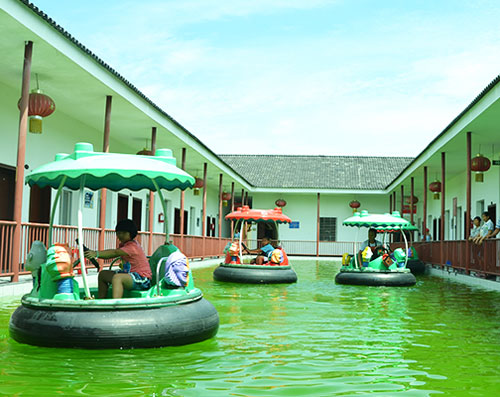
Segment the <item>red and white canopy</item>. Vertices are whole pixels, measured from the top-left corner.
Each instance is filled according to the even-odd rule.
[[[291,219],[287,216],[282,213],[282,209],[278,207],[269,210],[257,209],[250,209],[249,206],[244,206],[242,207],[238,207],[237,210],[230,213],[226,215],[225,219],[230,220],[235,220],[242,219],[247,221],[258,222],[267,222],[286,223],[290,223]]]

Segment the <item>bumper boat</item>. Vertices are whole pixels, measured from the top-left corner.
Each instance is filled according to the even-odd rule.
[[[11,337],[19,342],[38,346],[87,348],[91,349],[155,347],[193,343],[210,338],[217,333],[219,322],[218,313],[211,303],[204,299],[201,291],[195,287],[188,263],[185,258],[184,283],[176,285],[172,281],[172,268],[168,258],[179,254],[177,247],[167,243],[159,247],[149,260],[153,276],[151,289],[142,291],[134,290],[126,291],[121,299],[93,299],[97,291],[88,287],[83,241],[82,212],[84,200],[84,188],[95,190],[105,187],[115,191],[127,188],[133,190],[148,189],[158,193],[163,206],[165,202],[161,190],[186,189],[193,186],[194,178],[178,168],[170,150],[166,149],[157,149],[155,156],[143,156],[94,152],[91,143],[77,143],[73,154],[57,154],[55,161],[35,169],[26,179],[28,185],[49,186],[58,189],[51,213],[47,250],[42,242],[34,242],[25,267],[33,274],[33,290],[21,298],[21,304],[11,316],[9,327]],[[73,264],[63,259],[67,253],[62,244],[52,242],[52,225],[62,187],[79,191],[78,229],[79,253],[83,285],[83,291],[73,277]]]
[[[425,266],[424,262],[420,260],[418,254],[416,250],[412,244],[412,234],[410,233],[409,247],[406,252],[407,252],[407,257],[406,268],[408,268],[412,274],[416,275],[425,273]],[[412,232],[418,231],[418,228],[411,224],[402,227],[402,229],[386,228],[381,227],[376,229],[378,233],[386,233],[383,237],[387,236],[387,233],[395,233],[399,232],[406,237],[406,232]]]
[[[417,252],[413,246],[410,246],[409,250],[409,254],[407,263],[407,267],[414,275],[424,274],[426,269],[425,263],[420,259]]]
[[[297,281],[297,276],[290,264],[285,250],[280,246],[276,247],[270,254],[267,263],[262,265],[245,263],[242,255],[243,249],[248,250],[242,241],[243,232],[245,224],[253,222],[257,223],[262,222],[267,222],[274,223],[277,231],[279,223],[290,223],[291,219],[282,213],[282,209],[278,207],[270,210],[250,209],[249,206],[243,206],[224,217],[229,220],[234,220],[237,222],[236,227],[240,224],[239,238],[228,245],[224,262],[214,270],[213,277],[215,281],[255,284],[268,284],[293,283]]]
[[[369,250],[364,251],[362,257],[362,263],[359,263],[357,252],[352,255],[344,254],[342,264],[340,271],[335,278],[336,283],[341,284],[375,286],[411,286],[416,284],[416,278],[406,266],[408,249],[406,244],[406,250],[398,248],[392,252],[385,244],[380,252],[373,253]],[[366,211],[362,211],[342,222],[346,226],[351,226],[359,228],[364,227],[377,229],[386,228],[401,230],[411,224],[406,220],[396,211],[391,214],[370,214]]]

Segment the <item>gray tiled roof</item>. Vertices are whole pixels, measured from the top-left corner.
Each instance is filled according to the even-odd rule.
[[[358,156],[314,156],[292,155],[219,155],[220,158],[251,183],[254,187],[269,188],[302,188],[374,190],[383,189],[390,184],[393,180],[414,158],[408,157],[380,157]]]

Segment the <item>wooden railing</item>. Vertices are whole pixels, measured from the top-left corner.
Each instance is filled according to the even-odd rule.
[[[417,242],[413,244],[417,252],[420,259],[426,263],[438,265],[443,268],[450,267],[468,273],[473,272],[478,275],[491,276],[496,276],[500,275],[500,241],[493,240],[485,240],[482,245],[477,245],[463,240],[447,241]],[[393,249],[397,247],[403,247],[404,245],[400,243],[393,243],[391,246]]]
[[[189,258],[201,258],[222,256],[224,248],[230,239],[196,236],[184,236],[172,234],[169,239]],[[24,264],[32,244],[36,240],[42,241],[46,246],[48,242],[48,224],[22,223],[21,228],[20,261],[19,274],[29,274],[24,269]],[[0,221],[0,276],[14,276],[14,268],[11,260],[15,222],[7,221]],[[77,226],[54,225],[53,230],[53,241],[68,243],[76,259],[79,255],[76,251]],[[165,243],[165,234],[159,233],[139,232],[137,240],[149,256],[153,253],[148,251],[150,237],[152,237],[152,252]],[[83,228],[83,234],[84,244],[91,249],[98,249],[100,232],[99,228]],[[104,234],[104,248],[117,247],[116,232],[112,229],[105,229]]]
[[[500,240],[487,240],[480,246],[464,241],[451,241],[417,242],[413,244],[419,256],[424,262],[444,267],[450,267],[467,273],[474,272],[479,275],[492,276],[500,276]],[[173,234],[168,237],[188,258],[196,258],[219,257],[223,255],[223,249],[231,239],[223,238],[182,235]],[[40,240],[46,245],[48,241],[48,224],[22,223],[21,234],[19,274],[27,274],[23,266],[33,241]],[[13,276],[14,270],[11,260],[15,223],[10,221],[0,221],[0,276]],[[332,242],[320,241],[319,246],[319,256],[339,256],[346,252],[353,253],[357,247],[355,242]],[[316,255],[316,241],[282,240],[281,244],[289,255]],[[75,250],[74,254],[77,258],[76,247],[77,230],[76,226],[68,226],[56,225],[53,230],[53,242],[66,242]],[[156,249],[165,242],[165,234],[159,233],[140,232],[137,238],[148,255],[149,239],[152,238],[152,251]],[[100,229],[96,228],[84,228],[84,243],[91,249],[98,249]],[[116,234],[113,229],[105,229],[104,234],[104,248],[116,247],[117,243]],[[260,246],[260,241],[250,240],[246,242],[250,249]],[[393,243],[392,248],[404,246],[400,243]]]

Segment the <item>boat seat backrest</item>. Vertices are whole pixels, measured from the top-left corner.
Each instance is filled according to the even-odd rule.
[[[152,282],[153,286],[157,282],[156,278],[156,274],[157,270],[156,268],[158,263],[162,258],[170,256],[170,254],[178,250],[176,246],[172,244],[164,244],[156,249],[152,256],[149,258],[149,262],[152,273]],[[162,275],[165,273],[165,269],[166,261],[161,265],[160,273],[158,274]]]

